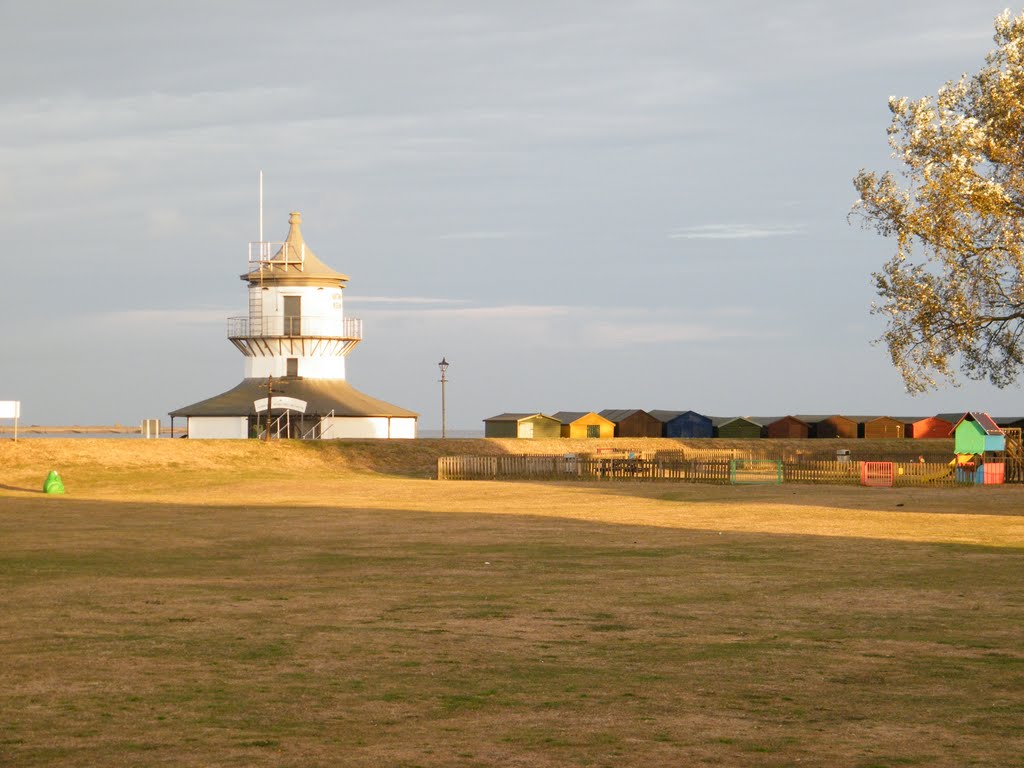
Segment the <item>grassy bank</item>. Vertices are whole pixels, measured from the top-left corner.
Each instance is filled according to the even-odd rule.
[[[953,451],[952,440],[907,441],[903,440],[726,440],[624,439],[604,440],[426,439],[415,440],[273,441],[267,445],[259,441],[150,440],[106,438],[100,439],[78,438],[67,439],[33,438],[18,441],[0,440],[0,463],[7,468],[0,475],[0,483],[23,483],[34,489],[39,472],[54,468],[74,480],[91,483],[104,476],[119,477],[123,473],[143,474],[171,469],[181,472],[239,472],[243,477],[254,471],[275,474],[281,469],[317,472],[367,472],[385,475],[426,478],[436,476],[437,458],[452,455],[544,454],[551,455],[595,453],[602,450],[653,454],[657,452],[715,452],[726,458],[732,453],[762,452],[791,459],[803,456],[834,457],[837,449],[850,450],[852,459],[873,459],[884,456],[913,458],[922,453],[931,460],[948,461]]]

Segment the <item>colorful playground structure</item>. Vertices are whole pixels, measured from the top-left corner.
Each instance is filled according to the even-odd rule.
[[[954,445],[955,457],[953,461],[957,482],[983,484],[1001,484],[1005,482],[1005,465],[1007,442],[1005,431],[997,426],[988,413],[966,413],[954,427]],[[1018,430],[1017,448],[1020,443]]]
[[[1000,428],[988,413],[980,412],[968,412],[955,424],[953,431],[955,456],[949,463],[947,469],[914,476],[918,482],[925,483],[947,480],[952,473],[955,482],[990,485],[1006,483],[1007,477],[1007,466],[1019,473],[1023,456],[1022,451],[1021,430],[1017,428]],[[897,471],[893,462],[861,462],[861,485],[887,487],[895,484]],[[897,470],[900,475],[905,473],[906,469],[902,467]]]
[[[895,485],[956,484],[994,485],[1020,480],[1024,455],[1022,449],[1021,428],[1000,428],[988,413],[968,412],[953,426],[954,458],[945,465],[925,464],[922,456],[918,465],[888,461],[859,461],[860,485],[875,487],[891,487]],[[767,484],[782,483],[786,474],[781,461],[751,460],[736,459],[730,462],[730,484]]]

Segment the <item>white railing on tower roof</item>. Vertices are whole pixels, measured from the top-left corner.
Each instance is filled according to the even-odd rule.
[[[337,316],[295,316],[266,315],[252,318],[245,316],[227,318],[227,338],[296,337],[312,337],[362,340],[362,320],[357,318],[345,317],[340,320]]]
[[[250,273],[261,272],[274,268],[282,268],[286,270],[290,267],[302,271],[304,267],[305,253],[305,245],[303,241],[298,249],[293,248],[289,242],[283,242],[250,241],[248,257]]]

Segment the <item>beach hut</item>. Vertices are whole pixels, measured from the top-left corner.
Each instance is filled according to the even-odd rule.
[[[887,416],[863,416],[859,417],[852,417],[858,424],[858,436],[865,439],[893,439],[904,438],[905,426],[903,422],[898,419]]]
[[[560,421],[561,427],[561,437],[568,438],[613,438],[615,426],[613,422],[594,412],[576,412],[560,411],[551,415]]]
[[[539,413],[504,413],[484,420],[486,438],[529,438],[558,439],[561,435],[561,423],[558,419]]]
[[[955,453],[963,455],[970,454],[980,455],[991,452],[999,452],[1005,450],[1005,436],[1002,430],[987,413],[979,412],[970,412],[963,415],[954,427]]]
[[[764,426],[764,433],[766,437],[780,439],[807,439],[810,435],[810,425],[802,420],[794,416],[786,416],[770,422]]]
[[[951,438],[955,423],[934,415],[933,417],[908,417],[902,420],[906,424],[905,437],[915,439],[930,439]]]
[[[810,438],[854,438],[858,436],[857,424],[854,420],[841,415],[797,415],[796,417],[810,426]]]
[[[1011,416],[1009,417],[992,417],[994,422],[1001,428],[1007,428],[1024,429],[1024,416]]]
[[[670,438],[713,438],[713,426],[711,418],[693,411],[651,410],[650,415],[662,422],[663,428],[662,436]]]
[[[645,411],[637,409],[606,409],[601,411],[599,415],[615,423],[615,437],[662,437],[662,423]]]
[[[760,438],[762,434],[762,425],[748,417],[720,417],[712,420],[718,422],[715,426],[715,436],[719,438]]]

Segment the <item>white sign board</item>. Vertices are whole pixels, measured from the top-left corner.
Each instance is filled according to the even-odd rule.
[[[0,401],[0,418],[13,419],[20,419],[20,401]]]
[[[281,396],[273,396],[271,399],[271,410],[278,409],[294,411],[301,413],[306,413],[307,402],[296,398]],[[257,413],[264,413],[267,409],[267,398],[262,398],[254,401],[254,406]]]

